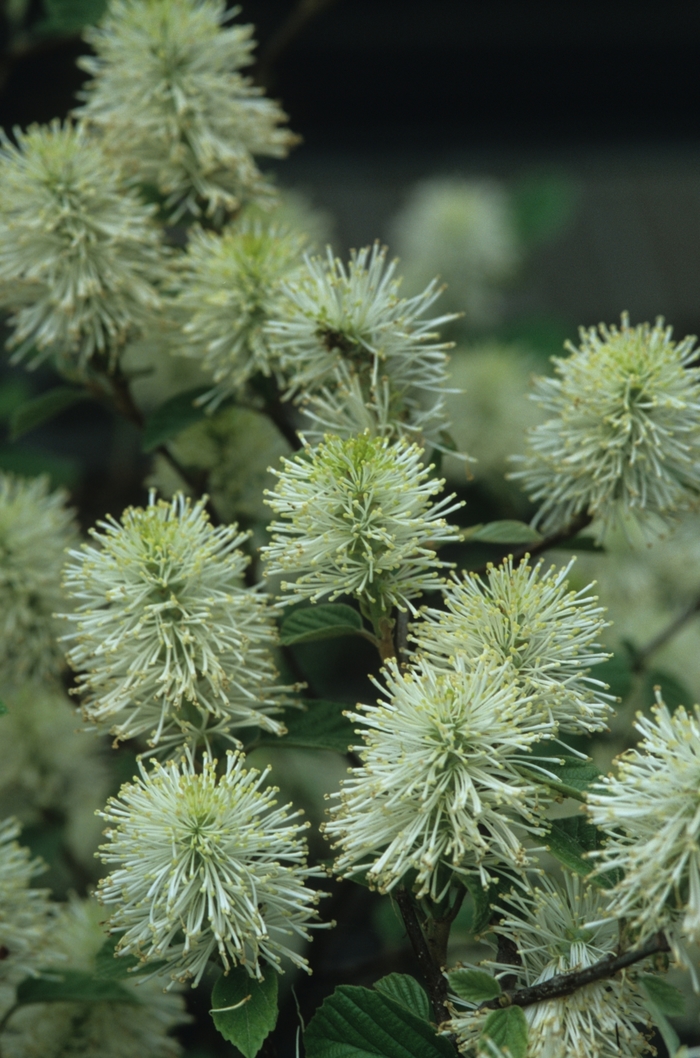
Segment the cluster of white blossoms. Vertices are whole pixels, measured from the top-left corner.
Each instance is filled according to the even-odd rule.
[[[341,851],[334,867],[338,873],[351,877],[365,871],[368,881],[387,893],[408,876],[416,893],[439,900],[450,887],[452,871],[462,875],[477,874],[483,887],[491,882],[490,868],[521,870],[530,862],[522,836],[544,834],[537,815],[548,803],[548,793],[522,774],[522,766],[532,767],[535,745],[553,736],[553,727],[509,678],[507,667],[485,654],[473,664],[458,656],[449,670],[438,671],[427,663],[403,674],[394,661],[387,663],[385,700],[350,714],[365,742],[355,749],[363,762],[344,782],[324,831]]]
[[[86,31],[85,38],[96,55],[79,59],[79,65],[93,76],[82,96],[85,102],[78,113],[90,127],[96,127],[113,163],[139,184],[151,185],[166,198],[166,206],[175,220],[187,212],[221,216],[236,209],[245,199],[271,197],[272,189],[256,167],[255,156],[284,157],[295,138],[282,126],[286,115],[239,71],[252,63],[252,25],[226,27],[238,10],[227,11],[224,0],[111,0],[103,23]]]
[[[376,243],[353,254],[347,267],[328,250],[326,258],[306,258],[306,265],[297,278],[284,284],[285,297],[280,303],[278,316],[266,328],[288,380],[287,395],[301,403],[310,419],[309,436],[319,438],[326,431],[346,438],[369,427],[372,433],[393,438],[407,435],[423,443],[442,444],[447,426],[444,399],[448,377],[446,351],[451,345],[440,341],[435,328],[455,317],[423,318],[441,292],[436,279],[420,294],[410,298],[400,297],[400,281],[395,275],[397,262],[386,263],[386,250]]]
[[[538,378],[534,397],[552,417],[529,431],[529,452],[523,459],[523,467],[510,477],[520,480],[533,501],[541,504],[533,522],[547,532],[559,530],[580,515],[590,515],[600,536],[623,515],[645,528],[659,528],[672,512],[697,506],[700,483],[700,376],[694,337],[673,343],[670,329],[659,318],[652,329],[647,323],[633,328],[624,314],[620,328],[604,326],[580,332],[581,348],[566,343],[571,355],[568,359],[554,358],[556,377]]]
[[[525,893],[513,891],[508,897],[503,916],[492,930],[496,937],[505,937],[514,945],[520,959],[520,963],[487,962],[498,976],[515,976],[514,989],[540,984],[559,974],[585,969],[607,956],[619,954],[619,931],[617,922],[604,917],[607,909],[607,891],[587,885],[577,876],[565,871],[563,885],[544,875],[537,888]],[[649,1050],[649,1040],[643,1029],[652,1030],[644,996],[636,982],[637,966],[612,977],[586,985],[569,996],[524,1007],[528,1028],[527,1058],[639,1058]],[[487,1011],[472,1009],[457,1012],[447,1025],[457,1036],[461,1050],[473,1055]]]
[[[587,809],[592,821],[606,833],[605,848],[593,854],[596,872],[621,871],[622,875],[610,895],[610,913],[626,919],[641,941],[667,928],[675,950],[682,953],[683,941],[700,943],[700,706],[689,712],[680,707],[672,714],[658,696],[651,718],[639,715],[635,726],[642,737],[640,743],[617,759],[617,773],[606,777],[589,793]]]
[[[7,473],[0,473],[0,677],[5,684],[18,685],[26,679],[41,680],[58,674],[64,664],[62,652],[56,641],[59,625],[54,613],[62,607],[61,576],[65,549],[78,543],[78,533],[72,513],[66,506],[67,494],[62,490],[50,491],[48,478],[22,479]]]
[[[153,207],[143,203],[135,192],[128,191],[99,144],[91,139],[83,127],[55,122],[46,127],[32,126],[26,133],[16,130],[17,147],[2,133],[0,153],[0,305],[12,312],[10,346],[16,348],[16,360],[30,353],[33,365],[52,355],[67,366],[83,368],[91,358],[100,357],[112,363],[127,339],[137,332],[160,303],[157,287],[165,272],[163,240],[153,221]]]
[[[290,459],[283,459],[276,490],[266,492],[266,501],[283,520],[271,522],[272,543],[261,549],[269,574],[298,573],[296,581],[281,583],[285,602],[307,599],[315,601],[327,596],[331,601],[344,593],[366,601],[373,612],[389,613],[394,606],[415,611],[411,600],[441,584],[439,571],[450,565],[436,556],[437,545],[458,539],[458,533],[444,519],[459,506],[450,495],[433,504],[431,499],[442,490],[444,482],[430,477],[431,467],[421,465],[422,450],[401,439],[391,446],[387,438],[373,437],[367,432],[345,439],[330,437]]]
[[[119,934],[117,954],[134,954],[144,961],[162,960],[174,979],[199,982],[210,958],[217,952],[225,968],[242,964],[252,977],[263,978],[266,965],[279,969],[282,955],[303,969],[308,965],[293,945],[294,937],[310,939],[308,928],[314,924],[319,893],[304,884],[308,878],[323,878],[324,870],[306,866],[307,851],[298,814],[275,806],[276,788],[265,785],[268,772],[245,769],[243,756],[232,752],[227,755],[226,772],[217,778],[216,763],[205,754],[201,769],[189,753],[179,764],[154,762],[150,771],[140,764],[141,777],[123,786],[118,797],[110,799],[102,815],[112,826],[106,832],[108,842],[101,847],[102,861],[117,867],[100,884],[98,894],[103,903],[115,906],[108,927]]]
[[[192,234],[184,257],[179,264],[174,309],[185,317],[177,347],[178,353],[198,360],[216,384],[206,399],[209,409],[214,409],[223,400],[237,394],[251,376],[258,372],[269,375],[276,361],[264,326],[276,313],[282,297],[280,285],[299,269],[304,239],[300,235],[256,221],[226,230],[220,235],[200,230]]]
[[[182,996],[173,991],[164,992],[164,986],[168,981],[156,977],[150,980],[120,979],[117,986],[125,998],[121,1002],[112,998],[103,1001],[36,1003],[21,1007],[10,1014],[0,1035],[0,1047],[4,1058],[132,1058],[143,1053],[152,1058],[177,1058],[183,1052],[180,1043],[170,1034],[175,1027],[189,1022]],[[101,922],[105,911],[92,899],[80,900],[74,898],[62,906],[51,934],[53,955],[44,962],[48,972],[96,974],[97,958],[107,939]]]
[[[85,719],[99,730],[108,730],[119,740],[147,735],[151,746],[163,749],[186,742],[205,742],[216,733],[228,737],[233,730],[257,725],[278,733],[285,729],[268,714],[279,710],[284,691],[275,686],[276,673],[270,652],[276,635],[265,595],[244,585],[241,577],[249,560],[238,548],[247,538],[235,525],[212,527],[201,500],[194,505],[180,493],[170,503],[156,499],[152,492],[148,508],[127,508],[120,522],[111,519],[90,532],[97,546],[85,545],[73,552],[65,574],[65,591],[75,602],[75,612],[66,616],[77,628],[64,638],[70,645],[66,656],[78,675]]]
[[[514,570],[511,555],[498,567],[488,564],[486,578],[467,572],[460,578],[454,576],[444,589],[444,609],[427,609],[411,634],[417,654],[440,668],[450,669],[457,654],[474,660],[487,650],[510,670],[511,678],[562,731],[578,735],[604,729],[612,697],[604,693],[605,684],[587,674],[590,668],[610,657],[595,643],[606,623],[596,597],[589,594],[592,584],[578,592],[569,590],[567,578],[574,560],[561,570],[553,566],[544,573],[542,560],[530,568],[527,555]]]
[[[45,869],[40,860],[32,860],[29,850],[19,845],[15,840],[21,831],[19,825],[13,818],[0,822],[0,985],[14,985],[27,975],[33,975],[47,957],[49,931],[57,906],[50,902],[48,890],[31,888],[31,879]]]

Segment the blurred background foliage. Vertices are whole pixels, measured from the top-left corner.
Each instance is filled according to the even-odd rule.
[[[460,515],[464,525],[532,516],[526,497],[505,478],[507,456],[522,451],[524,429],[540,420],[539,408],[527,399],[530,375],[545,372],[579,327],[614,321],[627,309],[634,324],[663,314],[680,338],[700,325],[700,91],[696,75],[700,35],[700,6],[675,2],[558,4],[544,0],[436,0],[429,6],[406,0],[249,0],[241,17],[256,24],[260,46],[254,76],[283,104],[303,142],[288,161],[270,165],[282,193],[276,218],[304,229],[316,248],[330,243],[340,256],[379,237],[401,258],[406,293],[413,293],[438,273],[446,286],[440,307],[463,314],[444,331],[455,344],[450,408],[455,446],[477,460],[468,464],[446,455],[441,470],[467,504]],[[601,768],[630,743],[633,712],[648,709],[659,684],[670,707],[700,700],[700,622],[690,612],[700,591],[700,516],[687,516],[669,538],[636,551],[614,538],[600,551],[581,541],[570,581],[578,589],[594,578],[613,623],[605,640],[616,656],[598,671],[621,701],[609,735],[597,740],[592,754]],[[50,864],[45,880],[59,898],[94,885],[98,868],[92,855],[100,829],[93,812],[134,770],[134,751],[113,754],[97,739],[78,733],[69,701],[19,694],[4,719],[0,753],[0,804],[24,823],[23,839]],[[0,468],[29,476],[43,473],[69,489],[82,529],[145,498],[145,487],[155,484],[166,497],[183,484],[130,426],[87,399],[35,423],[19,410],[59,382],[49,365],[29,373],[3,360],[0,370]],[[5,0],[0,6],[0,123],[6,130],[68,113],[83,78],[74,61],[85,49],[79,33],[105,10],[104,0]],[[267,467],[287,451],[286,442],[257,413],[224,405],[215,415],[163,423],[180,462],[205,479],[220,513],[254,531],[254,545],[265,541]],[[278,1039],[280,1053],[293,1054],[297,1001],[307,1015],[338,982],[367,983],[392,970],[415,971],[393,903],[356,886],[337,885],[324,913],[339,920],[337,929],[314,940],[314,978],[298,982],[295,1001],[287,974]],[[316,696],[351,703],[374,696],[367,675],[378,668],[369,645],[357,638],[291,648],[286,661]],[[319,823],[322,795],[335,789],[348,763],[340,754],[266,748],[254,751],[254,764],[270,761],[283,792]],[[148,413],[202,382],[189,361],[171,359],[144,343],[130,347],[125,360],[139,405]],[[473,542],[444,549],[458,567],[477,569],[508,551],[503,545]],[[181,1033],[192,1058],[231,1052],[204,1019]],[[454,956],[475,958],[467,904],[454,931]],[[680,632],[651,652],[644,649],[676,618],[687,614]],[[691,1002],[680,1028],[687,1042],[697,1042],[697,1008]],[[561,565],[571,557],[571,546],[545,557]],[[204,989],[191,1000],[206,1007]],[[316,856],[328,855],[317,837]]]

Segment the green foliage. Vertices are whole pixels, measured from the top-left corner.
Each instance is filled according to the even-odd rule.
[[[565,229],[572,218],[576,203],[576,189],[570,180],[556,176],[535,176],[524,179],[514,190],[512,198],[516,227],[522,241],[527,247],[534,246],[555,236]]]
[[[469,1002],[479,1004],[483,1002],[497,998],[502,992],[500,984],[492,975],[484,971],[478,970],[459,969],[450,973],[448,977],[450,990],[460,998]]]
[[[527,768],[522,769],[537,781],[564,795],[585,802],[585,791],[602,776],[602,772],[589,760],[582,760],[575,757],[563,756],[558,763],[550,762],[543,766],[557,778],[551,779],[541,773]]]
[[[663,700],[671,711],[675,710],[680,704],[690,708],[695,700],[694,695],[683,683],[674,676],[660,669],[654,669],[646,674],[642,690],[643,702],[646,707],[655,701],[655,688],[659,686]]]
[[[0,716],[6,715],[8,712],[7,706],[0,699]]]
[[[37,30],[43,34],[53,36],[70,36],[79,34],[84,27],[100,20],[107,6],[107,0],[43,0],[42,6],[46,17],[37,25]]]
[[[0,469],[25,477],[34,477],[45,474],[50,478],[52,487],[64,486],[70,488],[76,484],[80,475],[78,464],[75,460],[47,453],[23,450],[19,450],[14,446],[0,446]]]
[[[247,1058],[254,1058],[265,1039],[274,1028],[277,1020],[278,975],[272,968],[268,968],[265,978],[261,982],[251,977],[242,965],[220,976],[216,982],[212,994],[212,1005],[211,1016],[216,1027],[223,1037],[234,1045]]]
[[[629,657],[625,650],[621,650],[611,658],[595,666],[591,671],[591,676],[608,684],[610,693],[623,700],[629,693],[632,687],[633,675]]]
[[[74,970],[58,971],[53,968],[45,972],[47,976],[26,979],[18,986],[16,996],[17,1004],[21,1006],[37,1003],[60,1002],[111,1002],[139,1004],[140,1000],[133,990],[127,989],[117,981],[95,976],[89,973]]]
[[[302,709],[289,709],[285,712],[284,721],[288,733],[281,737],[267,733],[262,734],[257,744],[279,747],[330,750],[346,754],[350,745],[357,741],[352,723],[342,714],[348,705],[320,699],[302,701]]]
[[[151,961],[146,964],[141,963],[137,957],[132,955],[116,955],[116,949],[119,938],[115,935],[111,935],[105,942],[95,957],[94,967],[95,977],[104,980],[117,980],[132,979],[140,973],[151,973],[161,966],[165,967],[165,962]]]
[[[682,995],[676,989],[661,978],[651,975],[640,975],[639,981],[646,997],[647,1007],[661,1035],[670,1056],[675,1056],[680,1049],[680,1041],[678,1035],[667,1019],[667,1015],[672,1016],[682,1015],[684,1011],[684,1003]]]
[[[208,387],[199,387],[176,395],[157,408],[147,419],[142,433],[142,449],[147,453],[154,450],[203,418],[205,414],[204,408],[194,402],[208,391]]]
[[[374,984],[374,988],[382,994],[399,1003],[409,1011],[427,1021],[431,1019],[432,1014],[430,1001],[426,992],[412,976],[400,973],[392,973],[382,978]]]
[[[475,541],[484,543],[529,545],[540,543],[543,539],[542,534],[525,523],[520,521],[507,519],[476,526],[466,530],[462,536],[465,541]]]
[[[86,390],[68,386],[57,386],[48,391],[15,408],[10,415],[10,438],[14,440],[48,421],[78,403],[90,399],[90,395]]]
[[[0,385],[0,421],[8,421],[14,412],[22,405],[30,399],[31,390],[28,384],[24,378],[11,378]]]
[[[364,633],[362,619],[359,613],[349,606],[342,604],[318,604],[294,610],[283,620],[280,631],[280,641],[284,646]]]
[[[479,1044],[479,1051],[488,1055],[492,1055],[494,1051],[485,1042],[487,1038],[502,1051],[510,1054],[511,1058],[525,1058],[527,1052],[528,1034],[527,1023],[523,1009],[517,1006],[511,1006],[495,1011],[489,1015],[484,1024]]]
[[[565,866],[574,872],[584,877],[589,875],[593,869],[593,864],[586,854],[602,847],[603,836],[598,828],[589,822],[581,815],[575,815],[552,821],[547,843],[548,850]],[[608,887],[613,884],[613,880],[603,875],[595,877],[596,884]]]
[[[454,1049],[447,1039],[438,1035],[430,1024],[387,995],[357,986],[340,986],[319,1008],[306,1029],[304,1040],[307,1058],[454,1058]]]

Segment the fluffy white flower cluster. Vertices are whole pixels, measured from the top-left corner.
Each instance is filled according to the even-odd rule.
[[[506,938],[517,949],[519,964],[487,963],[500,975],[515,976],[514,989],[543,983],[556,975],[586,968],[603,958],[618,953],[619,933],[617,922],[605,917],[607,894],[594,886],[586,886],[579,877],[565,872],[563,885],[544,875],[538,888],[525,893],[511,892],[502,919],[492,927],[494,936]],[[638,1058],[648,1052],[649,1040],[643,1029],[652,1027],[644,996],[636,982],[637,967],[614,977],[589,984],[567,997],[534,1004],[525,1008],[528,1030],[527,1058]],[[475,1046],[487,1012],[472,1010],[457,1013],[448,1025],[457,1036],[462,1049],[470,1051]],[[647,974],[650,968],[640,964]]]
[[[623,874],[610,895],[610,913],[626,919],[642,940],[670,926],[670,940],[682,951],[683,941],[700,942],[700,706],[689,712],[680,707],[672,714],[657,694],[657,703],[650,718],[639,715],[635,726],[642,737],[638,746],[625,752],[617,761],[617,773],[604,778],[588,796],[589,817],[608,835],[603,850],[593,854],[597,873],[620,870]]]
[[[253,156],[283,157],[295,139],[281,124],[287,119],[278,105],[265,97],[239,70],[252,62],[252,25],[225,27],[236,11],[227,12],[224,0],[112,0],[100,26],[86,30],[85,37],[96,56],[81,58],[78,63],[94,77],[83,94],[85,102],[79,113],[88,124],[96,127],[115,163],[137,182],[154,186],[164,197],[175,220],[186,212],[220,216],[237,208],[244,199],[270,196],[273,190],[260,174]]]
[[[452,870],[464,875],[476,873],[485,887],[490,882],[489,866],[521,871],[529,859],[521,837],[544,833],[536,815],[548,802],[547,792],[522,775],[522,766],[532,767],[534,746],[553,735],[553,726],[511,680],[506,666],[485,654],[472,664],[459,655],[449,670],[437,670],[427,662],[403,674],[394,661],[386,665],[386,699],[350,715],[366,744],[355,748],[363,761],[342,784],[340,803],[332,809],[325,831],[341,852],[334,868],[347,877],[366,871],[368,880],[386,893],[408,877],[418,895],[441,899],[450,886]]]
[[[30,880],[45,869],[40,860],[32,860],[29,851],[15,841],[20,831],[19,823],[12,819],[0,822],[0,984],[13,985],[29,974],[34,974],[49,954],[49,929],[58,906],[50,902],[48,890],[30,888]]]
[[[305,885],[306,879],[323,877],[323,870],[306,866],[306,845],[300,833],[307,827],[285,808],[274,808],[276,788],[265,785],[268,773],[245,769],[243,756],[229,752],[225,773],[217,778],[216,763],[205,754],[201,770],[189,754],[179,764],[154,762],[150,772],[140,763],[141,777],[122,787],[119,797],[110,799],[102,816],[113,826],[106,833],[109,842],[101,847],[103,862],[118,866],[99,886],[98,895],[104,903],[116,906],[109,923],[110,930],[121,933],[116,952],[137,955],[144,961],[163,960],[174,979],[199,981],[211,956],[217,952],[225,968],[242,964],[251,976],[262,978],[264,963],[279,969],[281,956],[306,969],[306,960],[291,946],[294,936],[309,939],[308,928],[314,924],[319,893]]]
[[[267,330],[288,380],[288,395],[296,397],[310,417],[309,436],[320,437],[326,431],[346,438],[367,428],[383,437],[409,436],[423,443],[442,444],[447,426],[444,403],[447,381],[447,350],[451,344],[438,341],[437,327],[455,317],[422,318],[441,293],[436,279],[419,295],[403,299],[399,292],[400,279],[395,278],[396,261],[386,264],[386,250],[376,243],[353,254],[347,267],[328,250],[326,258],[308,258],[299,277],[283,285],[287,297],[280,302],[278,317],[268,324]]]
[[[284,520],[271,523],[272,542],[261,550],[269,573],[298,573],[296,581],[281,583],[285,601],[352,595],[367,602],[373,613],[389,613],[395,605],[415,612],[411,599],[440,585],[439,571],[449,565],[434,554],[436,545],[458,539],[458,534],[444,519],[458,507],[451,495],[431,505],[432,497],[441,491],[444,482],[429,477],[431,467],[421,465],[422,450],[401,440],[391,446],[387,438],[371,437],[368,431],[344,440],[334,436],[290,459],[283,459],[283,471],[273,471],[278,477],[277,489],[266,492],[267,502]]]
[[[77,545],[78,535],[72,512],[66,507],[67,494],[63,490],[49,491],[48,478],[22,479],[0,472],[0,676],[6,684],[19,685],[27,679],[41,679],[58,674],[63,666],[63,655],[55,639],[60,627],[54,615],[64,602],[61,590],[61,573],[66,548]]]
[[[418,656],[425,657],[440,668],[450,669],[457,654],[475,660],[486,650],[508,667],[514,682],[562,732],[578,734],[604,729],[612,698],[603,692],[604,684],[588,675],[589,668],[609,658],[595,642],[606,625],[602,608],[589,593],[592,584],[578,592],[569,590],[567,578],[574,560],[561,570],[553,566],[544,573],[541,560],[531,569],[526,556],[514,570],[511,556],[498,567],[489,564],[485,580],[470,572],[450,580],[444,591],[445,609],[428,609],[412,634]]]
[[[26,133],[16,130],[17,147],[2,134],[0,153],[0,305],[12,311],[10,347],[17,347],[16,360],[31,352],[33,365],[53,354],[67,366],[83,368],[91,358],[102,357],[113,363],[126,339],[138,331],[160,303],[157,286],[164,272],[162,239],[152,220],[153,207],[145,205],[135,193],[125,189],[117,171],[104,154],[100,144],[90,139],[83,127],[54,122],[48,127],[32,126]]]
[[[556,376],[537,379],[535,397],[552,417],[529,432],[529,450],[522,469],[510,476],[521,481],[533,502],[542,503],[533,522],[548,532],[560,529],[582,513],[592,516],[600,537],[623,514],[645,527],[660,526],[672,512],[696,506],[700,482],[700,367],[695,366],[697,355],[693,337],[676,344],[660,318],[653,328],[646,324],[632,328],[625,314],[620,327],[600,325],[599,329],[580,330],[581,348],[566,344],[572,355],[567,359],[554,358]]]
[[[198,360],[213,379],[215,386],[207,397],[208,408],[213,409],[223,400],[237,393],[251,376],[257,372],[269,375],[275,361],[264,326],[275,315],[281,302],[281,283],[289,278],[299,269],[304,239],[295,233],[265,225],[258,221],[226,230],[220,235],[199,230],[191,236],[185,256],[178,269],[178,290],[174,305],[175,312],[184,314],[185,320],[176,349],[178,353]]]
[[[147,981],[130,979],[119,980],[118,985],[124,996],[124,1001],[107,1000],[103,1001],[32,1004],[19,1008],[9,1015],[4,1031],[0,1035],[3,1058],[135,1058],[146,1053],[151,1058],[177,1058],[183,1052],[180,1044],[170,1033],[172,1029],[190,1020],[184,1008],[183,998],[174,991],[164,992],[163,987],[168,981],[156,978]],[[100,922],[105,913],[93,899],[81,900],[74,898],[62,907],[51,935],[54,954],[45,964],[48,970],[96,974],[97,957],[107,938]]]
[[[120,523],[110,519],[91,533],[98,546],[82,545],[64,574],[67,594],[76,601],[76,611],[68,616],[77,630],[64,638],[71,644],[66,657],[78,674],[77,685],[84,694],[83,713],[90,724],[123,740],[147,734],[151,745],[162,749],[185,742],[206,742],[214,733],[227,737],[235,729],[257,725],[279,732],[284,728],[267,714],[278,711],[283,691],[274,685],[276,675],[270,651],[276,635],[264,595],[242,584],[242,574],[249,560],[238,548],[247,537],[234,526],[211,526],[202,501],[194,505],[180,493],[169,503],[151,496],[148,508],[127,508]]]

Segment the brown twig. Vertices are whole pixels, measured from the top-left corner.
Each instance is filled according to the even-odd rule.
[[[587,513],[582,513],[561,530],[536,543],[523,546],[511,552],[514,563],[519,561],[527,555],[532,558],[550,549],[558,546],[571,540],[590,524],[593,517]],[[486,575],[490,563],[474,571],[478,575]]]
[[[497,1009],[513,1005],[525,1007],[538,1003],[564,997],[589,984],[612,977],[622,970],[655,954],[669,951],[670,947],[664,933],[658,933],[655,937],[640,948],[631,950],[616,956],[611,954],[584,969],[557,975],[544,982],[512,992],[505,991],[496,998],[480,1004],[479,1009]]]
[[[644,667],[650,656],[660,649],[694,617],[700,612],[700,595],[670,622],[667,626],[640,648],[635,650],[632,665],[633,671],[640,672]]]
[[[396,891],[396,901],[403,919],[407,934],[427,986],[428,992],[438,1024],[441,1024],[449,1019],[451,1015],[447,1006],[447,981],[440,966],[433,958],[423,930],[419,922],[413,902],[409,893],[403,886]]]

